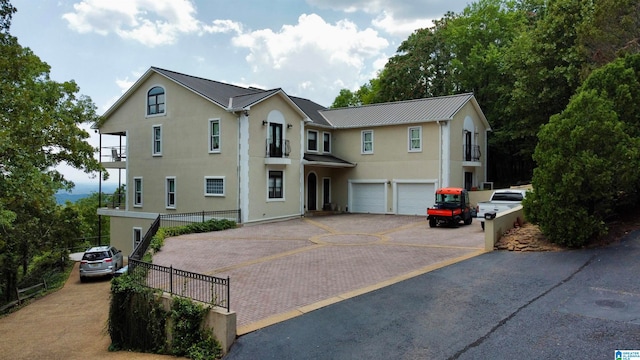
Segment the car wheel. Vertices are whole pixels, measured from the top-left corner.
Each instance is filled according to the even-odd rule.
[[[432,218],[433,219],[429,219],[429,227],[432,228],[436,226],[436,220]]]
[[[80,276],[82,277],[80,277],[80,282],[83,283],[87,282],[86,281],[85,277]]]
[[[472,224],[472,219],[474,219],[470,216],[469,215],[468,220],[467,218],[464,222],[465,225],[469,225]]]

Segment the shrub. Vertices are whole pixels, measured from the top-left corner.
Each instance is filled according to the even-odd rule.
[[[607,227],[605,221],[625,199],[623,194],[635,194],[638,183],[637,167],[640,166],[638,153],[639,139],[627,135],[625,124],[619,120],[612,102],[598,95],[596,91],[585,90],[579,93],[573,98],[563,113],[553,116],[548,124],[543,126],[538,136],[539,141],[534,154],[534,159],[539,166],[534,170],[533,185],[535,191],[524,200],[525,217],[532,222],[539,224],[543,233],[554,243],[574,247],[583,246],[591,240],[607,233]]]
[[[163,247],[165,238],[170,237],[193,233],[200,233],[225,230],[236,227],[236,222],[224,219],[216,220],[218,219],[212,219],[201,223],[193,223],[181,226],[165,227],[160,228],[153,237],[150,243],[150,247],[154,252],[158,252]]]
[[[172,336],[171,351],[173,355],[180,356],[186,356],[192,359],[211,359],[220,358],[222,354],[222,350],[220,344],[213,336],[210,330],[203,329],[204,320],[210,308],[196,303],[186,298],[174,297],[173,300],[171,313],[172,325]]]
[[[125,274],[113,279],[111,285],[111,300],[109,313],[108,330],[112,342],[109,349],[113,351],[120,350],[130,350],[146,352],[160,353],[164,351],[166,342],[165,327],[167,314],[163,309],[161,304],[156,295],[155,290],[138,285],[131,276]]]

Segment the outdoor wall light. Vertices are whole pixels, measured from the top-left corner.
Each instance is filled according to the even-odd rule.
[[[263,120],[262,123],[263,126],[265,126],[269,123],[268,122],[267,120]]]
[[[495,219],[496,215],[496,212],[487,212],[486,214],[485,212],[484,218],[485,216],[485,220],[491,220]]]
[[[294,126],[290,123],[288,123],[287,126],[288,129],[290,129]]]

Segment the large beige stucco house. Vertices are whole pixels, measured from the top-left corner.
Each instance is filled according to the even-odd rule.
[[[352,212],[407,215],[425,215],[426,208],[433,203],[435,189],[443,186],[480,187],[486,182],[486,150],[489,125],[473,95],[466,94],[330,110],[309,100],[287,95],[282,89],[263,90],[236,86],[152,67],[103,115],[103,120],[94,126],[100,132],[101,144],[117,144],[106,149],[101,145],[101,158],[105,167],[119,170],[127,189],[126,200],[118,206],[98,209],[98,214],[111,217],[111,243],[129,253],[158,214],[240,209],[243,224],[297,217],[322,209]]]

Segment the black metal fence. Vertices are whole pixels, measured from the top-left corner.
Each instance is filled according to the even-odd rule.
[[[150,226],[145,234],[129,256],[129,259],[141,260],[148,248],[153,237],[157,232],[160,226],[160,216],[158,216]]]
[[[168,214],[164,214],[160,215],[160,227],[167,227],[187,225],[193,223],[201,223],[210,220],[215,219],[219,220],[224,219],[230,220],[240,224],[241,220],[240,215],[240,210],[221,210],[217,211],[205,211],[188,213]]]
[[[186,271],[149,263],[147,263],[129,258],[128,273],[138,284],[163,291],[175,295],[186,297],[212,305],[224,308],[229,312],[230,310],[230,278],[222,278],[201,274]]]
[[[187,225],[193,223],[201,223],[213,219],[225,219],[234,221],[237,223],[241,223],[241,210],[236,210],[205,211],[188,213],[168,214],[161,214],[156,218],[129,257],[140,261],[148,248],[152,238],[157,232],[160,227],[167,227]]]

